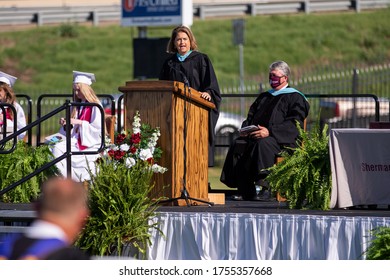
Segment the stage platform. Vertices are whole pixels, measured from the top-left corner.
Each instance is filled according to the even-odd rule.
[[[327,216],[331,215],[336,216],[371,216],[390,217],[390,210],[388,205],[377,205],[375,209],[373,206],[368,207],[368,206],[355,207],[346,209],[331,209],[326,211],[318,210],[307,210],[289,209],[286,202],[279,202],[275,200],[267,201],[235,201],[231,200],[230,195],[226,197],[225,204],[216,204],[212,206],[204,205],[190,205],[190,207],[184,206],[162,206],[158,209],[163,212],[199,212],[222,213],[230,212],[239,213],[268,214],[279,214],[300,215],[304,214],[309,215],[316,215]],[[198,202],[194,201],[192,202],[196,203]]]
[[[158,223],[163,234],[154,229],[151,233],[151,239],[152,245],[148,248],[147,259],[154,260],[290,260],[354,260],[365,259],[364,254],[372,237],[369,231],[380,226],[390,226],[390,211],[387,205],[378,205],[377,209],[370,209],[366,207],[353,209],[334,209],[326,211],[314,210],[292,210],[288,208],[286,203],[280,203],[276,201],[233,201],[227,196],[224,204],[187,206],[160,206],[157,215],[151,222]],[[12,221],[27,223],[36,216],[30,204],[13,205],[0,203],[0,233],[21,231],[24,226],[6,226]]]

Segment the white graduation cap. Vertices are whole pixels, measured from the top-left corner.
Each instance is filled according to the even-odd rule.
[[[96,81],[95,75],[92,73],[76,71],[73,71],[73,83],[83,83],[89,85]]]
[[[17,78],[13,76],[6,73],[0,71],[0,82],[6,83],[7,84],[11,87],[12,87],[17,79]]]

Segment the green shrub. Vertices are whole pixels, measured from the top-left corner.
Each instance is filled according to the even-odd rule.
[[[76,244],[81,248],[87,250],[90,254],[102,256],[114,254],[120,256],[125,255],[135,257],[146,256],[146,249],[150,242],[150,229],[159,230],[157,224],[150,224],[150,220],[156,215],[157,203],[163,198],[151,199],[150,193],[154,186],[153,177],[154,173],[163,173],[168,170],[155,162],[161,157],[162,149],[156,145],[160,133],[159,128],[153,128],[148,124],[141,124],[140,112],[136,112],[132,124],[132,131],[116,135],[114,143],[107,146],[101,157],[97,161],[97,174],[90,173],[91,177],[90,188],[90,215],[85,228]],[[134,248],[135,253],[128,249]]]
[[[44,145],[37,147],[28,146],[24,141],[21,140],[17,142],[16,148],[12,153],[6,154],[0,154],[0,159],[1,163],[0,168],[0,180],[1,190],[29,175],[34,171],[40,168],[52,160],[52,154],[50,151],[48,146]],[[11,203],[28,203],[34,201],[40,193],[40,187],[41,183],[51,176],[58,174],[58,170],[54,165],[48,169],[31,178],[25,182],[5,194],[0,198],[2,202]],[[7,150],[8,144],[5,150]]]
[[[79,33],[76,25],[72,24],[63,24],[59,26],[58,31],[60,37],[71,38],[73,38],[78,37]]]
[[[149,164],[143,161],[139,161],[131,168],[126,167],[126,165],[104,159],[98,165],[99,170],[96,175],[93,175],[90,184],[90,209],[91,213],[84,230],[76,244],[81,248],[87,250],[90,254],[98,256],[105,256],[115,254],[120,256],[125,254],[124,250],[129,244],[135,247],[141,254],[145,254],[147,245],[150,245],[150,228],[157,228],[156,224],[149,224],[149,220],[155,216],[155,211],[158,205],[148,196],[153,186],[152,181],[153,171],[149,168]]]

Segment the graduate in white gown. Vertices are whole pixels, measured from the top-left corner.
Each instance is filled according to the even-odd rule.
[[[102,130],[101,126],[102,122],[102,118],[100,110],[95,106],[73,106],[70,120],[72,125],[71,136],[71,151],[97,151],[101,144]],[[96,81],[94,74],[85,72],[73,71],[73,93],[75,102],[83,102],[96,103],[100,104],[99,100],[91,86],[92,82]],[[89,170],[95,173],[95,161],[99,156],[99,154],[91,154],[89,155],[72,155],[71,158],[72,179],[80,182],[90,180]],[[66,152],[66,141],[61,141],[51,146],[51,151],[56,158],[62,155]],[[65,159],[56,164],[63,176],[67,176],[66,159]],[[63,117],[60,121],[61,126],[60,133],[66,135],[65,129],[66,121]]]
[[[17,78],[13,76],[0,71],[0,103],[6,103],[11,104],[15,107],[16,113],[17,126],[17,130],[19,130],[26,126],[26,119],[25,114],[23,109],[19,103],[17,103],[15,94],[12,88],[17,79]],[[14,115],[12,110],[8,107],[9,108],[5,108],[6,114],[5,113],[6,119],[6,126],[7,132],[13,132],[14,122]],[[0,126],[2,126],[4,122],[4,115],[0,107]],[[26,132],[18,135],[19,140],[25,138]]]

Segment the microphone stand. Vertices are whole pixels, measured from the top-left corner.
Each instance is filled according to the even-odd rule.
[[[161,201],[158,203],[167,203],[176,201],[180,199],[184,199],[188,208],[191,206],[189,200],[191,200],[207,204],[211,207],[215,204],[212,202],[201,200],[202,199],[193,198],[189,195],[186,184],[187,166],[187,149],[186,145],[187,135],[187,107],[188,97],[191,93],[190,92],[190,88],[188,79],[181,70],[176,69],[170,64],[168,65],[176,71],[179,71],[183,78],[184,82],[184,108],[183,113],[184,117],[183,136],[184,141],[183,146],[183,159],[184,163],[183,174],[183,187],[180,197],[173,198],[166,200]]]

